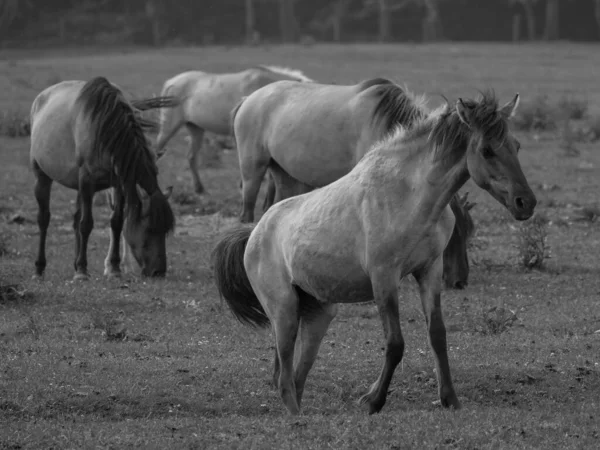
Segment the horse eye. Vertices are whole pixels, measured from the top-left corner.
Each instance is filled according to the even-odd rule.
[[[482,151],[483,156],[485,159],[489,159],[494,157],[495,155],[494,151],[488,146],[485,146]]]

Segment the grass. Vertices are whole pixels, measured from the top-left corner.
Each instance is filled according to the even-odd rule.
[[[72,283],[73,238],[71,228],[74,193],[55,184],[52,197],[52,217],[48,238],[48,267],[45,282],[31,281],[37,243],[36,207],[28,161],[28,139],[0,137],[0,203],[25,217],[22,223],[1,222],[3,240],[11,251],[0,258],[0,286],[17,286],[0,299],[0,448],[417,448],[548,448],[596,448],[600,442],[600,385],[598,281],[600,240],[597,220],[578,220],[577,212],[595,207],[599,188],[600,152],[589,142],[578,143],[578,156],[565,159],[559,135],[538,129],[535,133],[519,131],[521,163],[539,200],[538,211],[548,217],[546,243],[553,249],[544,271],[524,271],[518,262],[518,226],[505,209],[470,182],[466,187],[477,206],[473,211],[478,243],[469,250],[473,263],[468,289],[443,293],[451,365],[456,389],[464,408],[456,413],[438,408],[434,370],[415,284],[410,279],[401,283],[401,321],[406,342],[405,358],[393,379],[387,404],[379,415],[370,416],[355,402],[377,377],[383,358],[381,324],[373,304],[344,306],[328,332],[307,383],[303,415],[289,418],[270,382],[273,346],[271,333],[245,328],[235,321],[219,300],[212,281],[209,254],[220,231],[236,223],[239,206],[239,171],[235,152],[222,151],[220,167],[199,170],[210,196],[193,198],[186,156],[185,134],[177,135],[159,164],[161,186],[175,186],[172,203],[177,215],[176,233],[168,240],[169,271],[165,281],[144,281],[130,274],[119,280],[105,280],[101,274],[108,243],[108,207],[97,207],[88,255],[92,278],[89,283]],[[163,81],[177,72],[194,68],[223,72],[259,63],[286,65],[304,70],[311,77],[329,82],[353,82],[373,76],[391,76],[415,91],[430,93],[432,105],[441,101],[440,92],[452,99],[477,95],[476,88],[493,87],[505,102],[518,90],[525,102],[544,95],[552,105],[562,98],[586,98],[588,117],[599,114],[600,92],[595,75],[600,56],[593,46],[562,44],[524,46],[450,43],[441,45],[335,46],[248,48],[185,48],[63,55],[57,51],[42,57],[0,52],[0,110],[27,110],[36,94],[60,74],[62,79],[85,79],[101,74],[141,97],[158,92]]]

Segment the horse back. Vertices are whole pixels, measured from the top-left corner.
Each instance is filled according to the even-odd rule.
[[[31,136],[30,157],[31,163],[36,163],[40,169],[53,179],[68,187],[76,189],[78,184],[77,180],[78,160],[74,129],[77,114],[76,99],[84,83],[83,81],[64,81],[47,88],[37,95],[31,107]]]

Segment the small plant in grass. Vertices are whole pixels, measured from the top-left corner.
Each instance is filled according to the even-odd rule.
[[[546,131],[556,129],[557,112],[555,107],[550,104],[546,96],[538,96],[529,102],[524,102],[518,109],[514,121],[515,127],[520,130],[533,131]]]
[[[595,115],[587,119],[586,124],[586,130],[589,142],[594,142],[600,140],[600,115]]]
[[[583,140],[580,132],[572,127],[571,122],[567,117],[562,121],[561,134],[561,142],[560,146],[563,151],[565,156],[574,157],[579,156],[581,151],[576,147],[575,142]]]
[[[536,213],[532,218],[524,222],[519,226],[518,233],[518,241],[519,261],[520,265],[527,269],[543,269],[545,260],[549,257],[549,248],[547,243],[548,227],[548,219],[542,214]]]
[[[568,119],[573,120],[580,120],[584,119],[587,114],[589,105],[587,100],[582,98],[577,98],[569,96],[563,96],[558,103],[558,107],[562,116]]]
[[[0,135],[11,137],[24,137],[29,136],[31,131],[29,117],[28,115],[18,111],[10,110],[8,111],[0,112]]]
[[[475,327],[478,332],[485,335],[493,335],[500,334],[511,328],[518,319],[518,318],[515,312],[503,306],[499,307],[495,306],[494,307],[487,309],[482,312],[481,319],[479,323]]]

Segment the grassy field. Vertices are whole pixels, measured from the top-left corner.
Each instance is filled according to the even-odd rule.
[[[38,234],[32,176],[28,166],[28,139],[0,137],[0,285],[18,284],[18,288],[0,297],[0,449],[43,448],[369,448],[385,449],[424,448],[556,448],[600,448],[600,231],[593,213],[577,221],[581,207],[595,208],[600,187],[600,144],[575,142],[576,152],[566,152],[559,132],[521,132],[521,162],[539,201],[538,211],[548,218],[547,241],[551,253],[544,270],[525,271],[518,263],[520,225],[487,194],[468,184],[466,188],[478,204],[472,212],[478,229],[470,253],[472,264],[469,288],[443,294],[451,362],[456,389],[464,408],[456,413],[439,409],[431,354],[414,282],[402,282],[401,319],[406,342],[405,358],[394,379],[386,406],[380,414],[369,416],[356,402],[378,375],[384,357],[381,325],[373,304],[342,307],[326,338],[307,384],[301,417],[289,417],[270,382],[273,346],[272,334],[240,326],[221,304],[212,281],[208,255],[220,230],[235,224],[239,206],[237,158],[235,152],[225,152],[221,167],[200,170],[211,197],[198,200],[191,192],[183,135],[177,136],[159,165],[161,184],[175,186],[176,233],[168,240],[169,270],[165,281],[144,281],[130,275],[110,282],[101,276],[108,243],[108,207],[97,207],[88,257],[92,279],[86,283],[72,283],[73,238],[71,225],[75,193],[54,185],[48,247],[48,265],[45,282],[31,282]],[[442,97],[475,96],[478,88],[493,87],[505,102],[518,90],[524,102],[545,94],[552,103],[566,96],[587,100],[591,115],[600,112],[600,53],[597,46],[558,43],[550,45],[425,45],[280,47],[248,49],[199,48],[39,54],[0,53],[0,114],[25,115],[37,92],[61,80],[105,76],[139,96],[159,93],[163,80],[186,69],[228,71],[259,63],[292,66],[321,81],[348,83],[375,76],[390,77],[430,96],[432,106]]]

